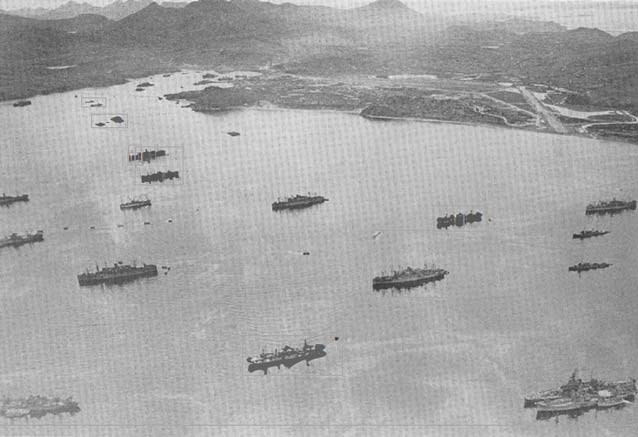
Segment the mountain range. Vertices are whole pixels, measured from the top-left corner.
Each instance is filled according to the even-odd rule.
[[[158,72],[176,70],[187,64],[219,68],[257,68],[269,65],[281,71],[311,75],[433,73],[441,76],[480,75],[485,80],[545,83],[572,89],[594,103],[632,107],[638,102],[638,84],[634,74],[638,59],[638,38],[634,32],[615,37],[596,29],[566,29],[554,23],[518,19],[467,25],[448,26],[445,22],[418,13],[397,0],[377,0],[365,6],[346,10],[319,6],[301,6],[288,3],[276,4],[254,0],[198,0],[178,9],[152,3],[120,19],[110,19],[101,14],[85,14],[62,20],[35,19],[0,14],[0,98],[6,99],[87,86],[106,85]],[[71,69],[51,71],[46,66],[75,65]],[[120,4],[138,5],[146,0],[129,0]]]
[[[146,7],[153,2],[150,0],[118,0],[103,7],[96,6],[88,3],[82,3],[70,1],[56,8],[51,9],[43,8],[25,8],[8,11],[0,11],[0,13],[44,20],[68,19],[87,14],[101,15],[111,20],[119,20]],[[183,7],[188,3],[182,2],[172,2],[168,1],[161,3],[163,7],[179,8]]]

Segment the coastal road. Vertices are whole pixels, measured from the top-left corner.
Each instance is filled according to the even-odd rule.
[[[524,87],[520,86],[519,89],[524,97],[528,102],[531,106],[535,108],[538,116],[543,118],[550,127],[557,133],[565,134],[569,132],[567,128],[560,122],[558,118],[554,115],[544,106],[542,102],[537,99],[535,95]]]

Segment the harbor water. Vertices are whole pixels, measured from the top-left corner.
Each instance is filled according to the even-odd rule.
[[[638,408],[586,413],[577,420],[535,421],[534,410],[522,409],[524,393],[562,385],[576,367],[584,378],[619,379],[638,375],[638,340],[635,317],[638,312],[638,212],[599,217],[585,215],[585,206],[592,201],[638,197],[638,149],[633,145],[502,128],[407,121],[371,121],[349,113],[272,109],[246,109],[213,115],[197,113],[161,96],[193,87],[202,75],[191,72],[148,78],[155,86],[136,93],[136,81],[107,88],[82,90],[33,98],[30,106],[14,108],[10,102],[0,103],[0,192],[29,194],[31,201],[0,208],[0,235],[43,229],[45,242],[0,250],[0,396],[73,396],[82,410],[77,414],[26,420],[0,419],[0,435],[92,436],[325,435],[631,435],[638,425]],[[248,374],[246,358],[287,344],[299,348],[304,342],[325,344],[327,356],[309,364]],[[78,287],[77,274],[119,261],[157,264],[161,275],[120,286]],[[373,292],[371,279],[382,272],[427,263],[451,272],[444,280],[407,291]],[[327,197],[330,201],[305,210],[272,212],[271,204],[279,197],[310,192]],[[436,217],[471,210],[484,212],[482,223],[437,230]],[[164,148],[169,155],[149,162],[128,162],[129,152]],[[611,262],[609,269],[575,274],[566,269],[579,262]],[[142,185],[140,175],[179,170],[179,179]],[[123,212],[118,205],[143,194],[152,200],[151,208]],[[572,239],[572,234],[588,227],[610,230],[609,235],[582,241]],[[108,121],[118,114],[127,121],[120,127],[95,127],[95,120]],[[87,95],[107,101],[101,108],[81,104]]]

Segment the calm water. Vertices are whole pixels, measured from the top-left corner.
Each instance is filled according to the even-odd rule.
[[[636,335],[638,218],[635,212],[599,219],[584,216],[585,204],[605,197],[638,197],[638,150],[635,146],[505,129],[411,122],[373,122],[345,113],[253,109],[214,116],[196,113],[156,97],[189,86],[201,77],[193,74],[150,78],[157,86],[136,94],[135,83],[34,98],[31,106],[16,109],[6,102],[0,106],[0,188],[7,192],[28,192],[33,200],[0,210],[0,234],[43,228],[45,243],[0,251],[0,330],[0,393],[8,395],[73,395],[83,410],[77,415],[0,423],[1,435],[321,435],[546,435],[554,433],[631,435],[638,424],[638,406],[603,414],[591,412],[575,420],[536,422],[533,410],[522,410],[523,393],[563,383],[575,367],[608,380],[638,375],[638,340]],[[78,288],[76,275],[95,264],[123,260],[171,266],[169,274],[119,287]],[[266,376],[247,373],[246,357],[271,347],[302,344],[303,339],[327,344],[328,357],[284,371],[273,370]],[[391,267],[434,263],[452,272],[444,281],[402,293],[376,293],[371,290],[371,276]],[[269,205],[279,196],[312,191],[328,196],[330,202],[304,211],[273,213]],[[485,211],[487,221],[460,229],[436,230],[437,215],[471,208]],[[126,163],[127,152],[140,147],[167,148],[170,156],[142,166]],[[180,171],[180,181],[141,186],[138,175],[167,169]],[[92,114],[127,114],[127,127],[114,129],[91,127]],[[611,269],[579,275],[567,273],[567,267],[580,261],[612,261]],[[589,225],[610,229],[608,236],[583,242],[571,240],[571,234]],[[153,200],[151,209],[121,212],[118,203],[144,193]],[[82,96],[106,96],[106,108],[82,108]]]

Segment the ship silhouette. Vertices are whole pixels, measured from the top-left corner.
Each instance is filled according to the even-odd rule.
[[[252,357],[246,358],[249,364],[248,371],[252,373],[260,370],[267,374],[269,368],[274,367],[281,368],[282,364],[285,368],[290,368],[304,360],[309,367],[310,361],[321,358],[327,355],[325,351],[325,345],[322,344],[308,345],[305,340],[302,348],[293,348],[285,345],[281,350],[275,349],[275,353],[269,353],[263,352],[257,357]]]

